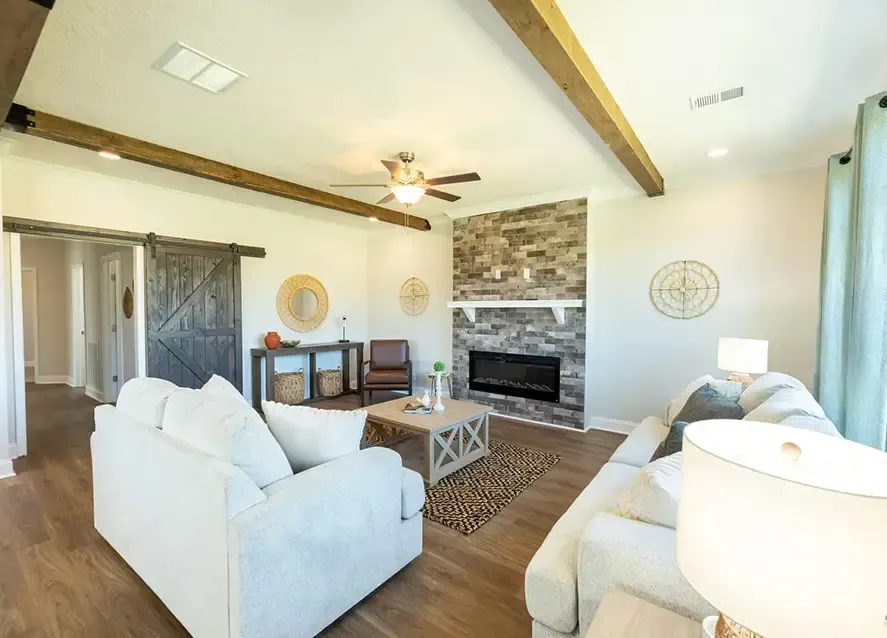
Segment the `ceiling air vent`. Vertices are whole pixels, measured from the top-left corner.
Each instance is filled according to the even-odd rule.
[[[690,98],[690,106],[691,110],[695,110],[716,105],[723,102],[740,98],[744,96],[744,87],[740,86],[735,88],[714,92],[696,97]]]
[[[203,54],[184,44],[177,42],[154,63],[152,67],[176,78],[213,93],[220,94],[227,90],[246,75]]]

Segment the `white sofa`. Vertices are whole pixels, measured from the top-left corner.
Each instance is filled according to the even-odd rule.
[[[615,587],[688,617],[699,620],[717,612],[691,588],[678,569],[675,558],[676,534],[674,529],[620,517],[609,513],[623,490],[650,458],[670,429],[660,417],[649,417],[637,426],[554,526],[529,564],[525,576],[526,605],[532,618],[532,635],[536,638],[548,638],[584,635],[607,591]],[[743,406],[748,414],[755,410],[754,419],[805,427],[836,435],[837,431],[800,382],[786,375],[773,373],[763,376],[740,397],[740,405],[748,392],[748,399]]]
[[[249,637],[298,637],[315,635],[419,555],[422,550],[422,513],[424,485],[418,474],[402,468],[400,455],[390,450],[377,448],[354,453],[282,479],[261,490],[240,468],[209,455],[159,429],[138,421],[108,404],[95,410],[96,429],[91,439],[94,485],[95,527],[196,638]]]

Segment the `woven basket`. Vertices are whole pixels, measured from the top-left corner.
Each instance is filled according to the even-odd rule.
[[[320,396],[327,397],[339,396],[343,392],[342,371],[340,367],[335,369],[317,370],[318,384],[318,391]]]
[[[274,374],[274,388],[276,401],[282,403],[290,405],[295,405],[304,401],[305,395],[305,390],[304,371],[301,369],[295,372],[279,373]]]

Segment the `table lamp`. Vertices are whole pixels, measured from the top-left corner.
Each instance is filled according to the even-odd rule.
[[[717,638],[759,636],[773,638],[886,638],[887,630],[887,454],[844,439],[780,425],[742,421],[712,420],[692,424],[684,430],[682,480],[677,527],[677,564],[690,585],[722,614],[718,621]]]
[[[728,381],[736,381],[741,382],[744,388],[751,384],[753,380],[750,374],[762,374],[768,371],[768,341],[761,340],[734,338],[720,338],[718,346],[718,369],[731,372]]]

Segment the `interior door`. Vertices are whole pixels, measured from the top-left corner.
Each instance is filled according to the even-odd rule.
[[[214,373],[225,378],[242,391],[242,348],[240,282],[240,257],[232,253],[159,246],[146,249],[147,269],[147,376],[167,379],[182,387],[200,388]]]

